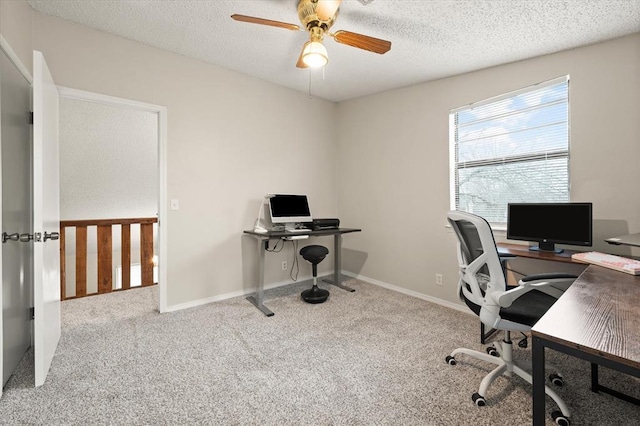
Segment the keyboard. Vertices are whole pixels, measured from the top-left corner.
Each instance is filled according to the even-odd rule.
[[[583,253],[577,253],[572,255],[572,259],[573,259],[601,266],[633,275],[640,275],[640,261],[609,254],[597,252],[585,252]]]
[[[305,233],[310,231],[310,229],[286,229],[285,232],[298,233]]]
[[[294,233],[292,234],[294,235],[283,237],[281,238],[284,240],[293,240],[308,239],[309,237],[309,235],[301,235]]]

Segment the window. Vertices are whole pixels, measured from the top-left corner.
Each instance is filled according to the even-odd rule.
[[[507,206],[508,202],[569,202],[569,120],[568,89],[569,77],[566,76],[453,110],[450,115],[451,183],[451,208],[476,214],[495,224],[506,224]]]

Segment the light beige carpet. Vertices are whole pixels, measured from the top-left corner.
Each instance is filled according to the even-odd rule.
[[[448,366],[443,359],[457,346],[480,349],[477,317],[352,279],[348,284],[357,290],[353,294],[327,285],[332,294],[328,302],[315,306],[300,301],[299,293],[310,283],[299,283],[266,292],[266,305],[276,313],[274,317],[266,317],[242,297],[178,312],[158,315],[156,287],[63,302],[63,334],[46,383],[38,389],[33,388],[32,355],[28,354],[6,386],[0,405],[0,424],[67,425],[105,424],[120,425],[178,425],[182,424],[253,425],[531,425],[531,397],[529,385],[520,379],[500,378],[489,390],[486,407],[476,407],[470,399],[490,367],[480,362],[459,357],[457,366]],[[588,363],[550,351],[546,359],[563,368],[566,384],[558,391],[572,410],[572,425],[637,425],[640,420],[640,408],[603,394],[592,394],[588,388],[589,368]],[[638,395],[640,388],[638,380],[602,369],[602,381]],[[515,357],[529,357],[531,351],[516,348]],[[548,398],[547,412],[557,409]]]

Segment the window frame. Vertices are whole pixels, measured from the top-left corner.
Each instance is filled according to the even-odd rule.
[[[551,155],[544,155],[540,152],[535,154],[527,155],[522,155],[520,161],[512,157],[508,162],[516,163],[529,161],[537,157],[542,158],[567,158],[567,191],[568,201],[571,201],[571,181],[570,164],[571,128],[570,124],[571,120],[570,97],[570,76],[569,74],[538,83],[506,93],[468,104],[450,110],[449,115],[449,181],[450,209],[456,211],[464,211],[458,209],[456,202],[458,198],[458,189],[456,185],[457,179],[458,164],[456,160],[456,153],[458,142],[456,139],[456,114],[460,112],[467,111],[493,103],[497,103],[506,99],[513,98],[522,94],[534,92],[552,86],[566,83],[567,87],[567,142],[566,155],[562,152],[556,152]],[[500,230],[506,229],[506,219],[505,222],[494,222],[490,221],[492,228]],[[495,158],[494,160],[479,160],[480,163],[490,164],[496,162]]]

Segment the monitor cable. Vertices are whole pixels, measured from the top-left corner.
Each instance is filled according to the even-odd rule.
[[[290,272],[290,278],[295,282],[297,282],[298,272],[299,274],[298,250],[298,241],[296,240],[291,240],[293,248],[293,259]]]
[[[279,253],[283,248],[285,244],[284,245],[284,240],[277,240],[272,249],[266,248],[265,250],[269,252],[275,253]]]

